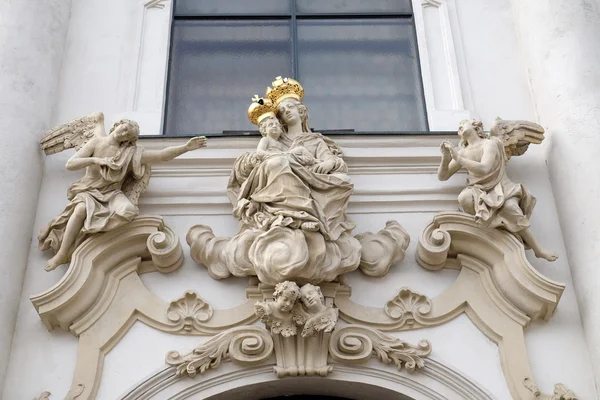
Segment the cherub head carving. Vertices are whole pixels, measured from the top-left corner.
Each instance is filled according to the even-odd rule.
[[[279,311],[284,312],[290,312],[293,308],[296,302],[301,296],[299,287],[296,283],[287,281],[276,284],[273,295],[276,307]]]
[[[316,312],[320,311],[325,305],[325,300],[320,288],[317,286],[310,284],[305,284],[300,290],[301,297],[301,301],[305,308],[310,312]]]

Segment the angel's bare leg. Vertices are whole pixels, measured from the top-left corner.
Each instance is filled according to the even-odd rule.
[[[533,250],[536,257],[545,259],[549,261],[555,261],[559,256],[555,253],[547,250],[543,248],[540,244],[535,238],[529,227],[528,227],[518,232],[521,237],[525,243],[527,245]],[[516,215],[523,215],[517,198],[509,198],[505,203],[503,207],[509,209],[507,210]]]
[[[83,226],[86,216],[86,208],[84,203],[80,203],[76,205],[73,213],[69,219],[66,225],[65,231],[61,245],[58,251],[48,262],[46,267],[46,271],[52,271],[60,265],[66,262],[69,250]]]
[[[555,253],[547,250],[543,248],[535,238],[529,227],[519,231],[519,233],[524,242],[534,251],[535,255],[539,258],[543,258],[549,261],[555,261],[559,256]]]
[[[469,187],[467,187],[459,194],[458,199],[459,204],[463,210],[465,212],[472,215],[476,215],[475,206],[475,202],[473,194]]]

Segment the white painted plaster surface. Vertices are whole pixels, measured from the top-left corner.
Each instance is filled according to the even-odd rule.
[[[357,138],[342,147],[348,160],[356,192],[349,207],[349,214],[357,224],[356,232],[380,230],[388,219],[396,219],[408,230],[412,239],[405,261],[392,269],[385,278],[368,278],[355,271],[346,280],[353,288],[353,301],[370,306],[381,306],[395,295],[400,287],[408,286],[432,297],[442,292],[455,278],[454,271],[428,272],[415,263],[416,239],[437,211],[458,209],[456,198],[465,178],[460,175],[447,182],[438,182],[434,172],[424,173],[412,164],[403,169],[393,164],[373,169],[381,157],[439,157],[439,138],[387,137],[399,145],[375,149],[357,141],[371,139]],[[181,239],[186,259],[183,267],[172,275],[151,274],[141,277],[145,284],[162,299],[171,300],[192,288],[217,309],[228,308],[243,302],[247,279],[212,280],[204,269],[191,261],[184,236],[191,225],[199,223],[210,225],[218,235],[234,234],[236,227],[225,192],[230,165],[220,165],[220,161],[256,147],[257,138],[210,139],[208,148],[184,156],[183,161],[156,167],[149,189],[140,200],[142,213],[162,214]],[[98,110],[105,111],[108,127],[127,108],[131,76],[126,56],[139,47],[135,30],[140,3],[117,0],[87,0],[74,2],[54,122],[61,122]],[[539,200],[532,219],[532,228],[539,240],[562,256],[553,265],[527,254],[530,262],[546,276],[568,284],[555,316],[548,324],[532,326],[526,334],[532,368],[541,389],[549,393],[556,382],[563,382],[583,399],[596,399],[590,365],[552,190],[542,147],[533,145],[524,158],[515,157],[510,162],[509,173],[514,181],[523,183]],[[469,77],[474,109],[488,127],[496,115],[509,119],[536,119],[530,95],[524,63],[519,58],[518,40],[508,0],[489,2],[461,0],[456,6],[468,71],[459,74]],[[58,399],[66,395],[75,364],[77,339],[66,333],[46,331],[29,300],[29,295],[43,291],[59,280],[66,267],[45,274],[43,267],[49,255],[43,254],[31,243],[15,338],[3,399],[32,398],[47,389]],[[501,370],[496,347],[463,316],[446,325],[436,328],[398,334],[413,343],[419,338],[431,339],[434,350],[432,356],[473,378],[501,400],[510,398]],[[205,339],[173,336],[154,331],[137,323],[107,357],[98,399],[114,399],[137,382],[162,367],[166,350],[190,348]],[[71,152],[44,158],[44,177],[34,225],[26,234],[33,235],[64,207],[67,188],[81,173],[64,171],[64,165]],[[159,124],[142,122],[161,120],[160,112],[135,113],[130,118],[141,116],[140,125],[146,134],[157,134]],[[166,55],[155,55],[154,63],[164,63]],[[143,146],[157,146],[156,142],[141,140]],[[33,144],[28,154],[39,154]],[[152,92],[140,87],[140,94]]]
[[[549,173],[560,217],[560,221],[571,267],[587,342],[595,373],[597,390],[600,396],[600,269],[597,264],[600,257],[600,213],[597,208],[600,198],[599,152],[600,148],[600,3],[592,1],[546,0],[514,1],[512,3],[528,74],[539,122],[548,129],[548,139],[544,147],[548,161]]]
[[[3,383],[11,346],[29,247],[32,237],[32,229],[36,211],[42,170],[42,157],[38,142],[40,135],[51,125],[66,32],[68,27],[70,0],[44,0],[26,1],[0,0],[0,127],[2,147],[0,161],[0,253],[3,260],[0,264],[0,392]]]

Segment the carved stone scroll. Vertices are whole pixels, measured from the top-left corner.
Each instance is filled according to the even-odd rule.
[[[565,286],[550,280],[535,270],[527,260],[523,243],[514,235],[504,230],[481,227],[470,214],[458,212],[444,212],[435,216],[432,223],[423,230],[417,249],[417,260],[422,267],[432,270],[447,268],[461,270],[457,280],[444,292],[431,300],[431,310],[427,318],[439,325],[464,312],[479,330],[498,345],[502,367],[509,389],[514,399],[531,400],[532,394],[538,392],[528,359],[524,335],[524,330],[532,320],[549,320],[557,306]],[[336,300],[342,318],[346,318],[343,306],[351,305]],[[384,326],[393,326],[393,324],[383,322]]]
[[[79,339],[76,369],[71,390],[78,395],[77,399],[94,399],[98,389],[102,373],[102,359],[114,347],[133,324],[138,321],[163,332],[185,335],[213,335],[234,327],[254,322],[257,318],[254,313],[254,303],[263,298],[261,293],[252,289],[247,290],[248,301],[230,309],[215,310],[195,293],[189,291],[181,298],[169,303],[162,300],[149,291],[139,277],[142,273],[171,271],[181,265],[182,253],[177,236],[164,225],[162,218],[153,216],[139,216],[129,223],[112,231],[93,236],[80,245],[73,255],[70,267],[59,283],[44,293],[32,296],[31,300],[48,330],[59,328],[70,332]],[[154,260],[161,264],[160,269]]]
[[[371,328],[355,325],[349,325],[335,331],[332,335],[329,351],[333,359],[341,363],[364,363],[374,356],[385,364],[394,363],[399,370],[404,370],[411,372],[424,367],[425,363],[424,359],[431,353],[432,348],[430,343],[424,339],[416,346],[412,345],[397,338],[385,334]]]
[[[268,332],[263,328],[252,326],[244,326],[230,329],[213,337],[187,354],[181,354],[176,351],[169,352],[166,357],[166,364],[177,367],[177,375],[181,376],[186,375],[194,378],[198,373],[202,374],[209,369],[217,368],[222,362],[230,360],[241,365],[257,365],[267,360],[273,352],[273,341]]]

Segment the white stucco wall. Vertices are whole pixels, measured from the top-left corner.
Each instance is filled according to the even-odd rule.
[[[0,250],[3,260],[0,270],[0,391],[2,387],[9,357],[27,258],[27,250],[36,209],[42,171],[42,157],[38,150],[38,132],[48,129],[52,122],[54,103],[62,61],[64,42],[68,25],[70,0],[43,0],[31,2],[0,0],[0,129],[4,151],[0,159],[0,238]]]
[[[416,239],[437,211],[458,209],[456,197],[464,181],[464,175],[455,176],[448,182],[438,182],[436,174],[412,172],[406,167],[400,173],[377,159],[397,157],[397,165],[407,165],[409,157],[439,155],[437,147],[442,138],[388,137],[389,145],[384,150],[367,145],[374,139],[345,137],[339,140],[349,163],[356,194],[350,203],[350,214],[357,224],[355,233],[380,230],[388,219],[397,219],[408,231],[413,239],[405,260],[382,279],[368,278],[357,272],[347,275],[347,283],[353,288],[353,301],[369,306],[382,306],[404,285],[433,297],[450,285],[456,275],[450,271],[433,273],[423,270],[415,261]],[[162,92],[143,90],[144,101],[135,104],[131,100],[137,90],[131,82],[136,71],[130,62],[137,62],[140,46],[140,23],[143,12],[153,26],[161,27],[169,7],[146,9],[136,1],[106,0],[73,1],[54,119],[60,123],[98,109],[105,112],[108,125],[123,114],[139,120],[143,133],[159,134],[161,115]],[[536,259],[528,252],[529,261],[547,277],[565,283],[567,287],[553,319],[547,324],[532,324],[526,335],[528,352],[536,380],[544,392],[551,392],[554,383],[563,382],[583,399],[596,399],[592,374],[552,190],[542,148],[533,146],[524,157],[511,159],[509,172],[514,181],[523,183],[539,199],[531,223],[538,239],[560,254],[561,258],[553,264]],[[464,110],[489,125],[495,117],[536,120],[525,68],[519,57],[518,41],[509,0],[499,0],[490,4],[474,0],[448,2],[454,37]],[[225,193],[228,171],[219,169],[205,170],[203,174],[163,173],[158,166],[149,188],[141,200],[141,212],[164,215],[167,223],[180,236],[186,256],[185,266],[171,275],[151,274],[142,277],[145,284],[162,299],[170,301],[192,288],[216,308],[229,308],[244,301],[245,279],[214,280],[190,259],[184,236],[191,225],[200,223],[212,226],[217,235],[230,235],[237,229]],[[29,300],[29,295],[43,291],[59,280],[65,270],[64,266],[51,273],[44,273],[43,268],[48,255],[40,253],[34,240],[30,248],[25,281],[3,399],[31,398],[48,389],[59,399],[68,391],[75,364],[78,339],[64,332],[47,332]],[[474,327],[466,317],[462,316],[441,327],[399,334],[403,339],[414,342],[421,338],[429,339],[435,348],[432,357],[468,375],[501,400],[510,398],[500,365],[496,346]],[[162,367],[167,350],[191,348],[204,339],[167,335],[137,323],[106,358],[98,399],[114,399],[141,379]],[[64,171],[64,165],[71,152],[45,158],[42,185],[32,236],[64,207],[67,188],[81,173]],[[194,166],[207,168],[221,157],[231,157],[255,146],[258,138],[209,139],[209,148],[185,156]],[[164,71],[166,52],[146,53],[144,65]],[[165,76],[149,74],[140,84],[161,87]],[[158,35],[151,43],[161,48],[165,37]],[[170,193],[172,198],[158,198],[157,193]],[[154,142],[141,140],[142,145],[155,146]]]

